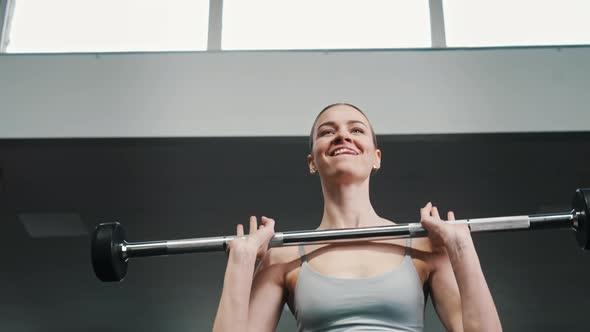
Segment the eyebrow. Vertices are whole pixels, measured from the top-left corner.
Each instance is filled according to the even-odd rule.
[[[323,123],[317,127],[318,131],[322,126],[336,126],[336,123],[333,121],[328,121]],[[363,126],[367,127],[367,125],[361,121],[359,120],[351,120],[347,122],[348,125],[358,123],[358,124],[362,124]]]

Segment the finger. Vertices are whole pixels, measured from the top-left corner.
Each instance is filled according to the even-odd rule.
[[[255,216],[251,216],[249,221],[250,223],[249,230],[249,234],[255,234],[257,230],[257,220]]]
[[[448,218],[449,222],[451,220],[455,220],[455,216],[453,211],[449,211],[448,214]]]
[[[420,209],[420,215],[422,220],[430,216],[430,211],[432,206],[430,201],[424,207]]]
[[[243,226],[242,224],[238,224],[236,228],[236,233],[238,237],[242,237],[244,235],[244,231]]]
[[[432,209],[431,213],[433,214],[431,215],[437,219],[441,219],[437,208],[438,207],[434,206],[433,205]]]
[[[271,223],[274,228],[274,223],[275,223],[274,219],[263,216],[262,215],[261,221],[263,226],[271,226]]]
[[[274,234],[274,227],[275,223],[273,219],[269,218],[263,216],[261,219],[264,226],[264,228],[260,230],[260,231],[264,233],[264,237],[270,239]]]

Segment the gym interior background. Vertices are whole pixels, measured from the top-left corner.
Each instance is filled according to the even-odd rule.
[[[527,47],[340,50],[148,52],[57,54],[0,54],[0,216],[2,225],[0,331],[210,331],[222,287],[226,259],[224,253],[196,254],[132,260],[124,282],[103,284],[92,274],[89,235],[99,222],[119,221],[125,226],[130,241],[158,240],[229,234],[251,214],[273,216],[280,231],[316,228],[323,207],[318,179],[307,174],[307,135],[317,112],[332,102],[351,102],[365,111],[374,125],[383,155],[383,167],[372,179],[371,195],[377,213],[398,222],[417,222],[419,207],[431,200],[445,210],[454,209],[458,218],[483,217],[569,211],[575,188],[590,187],[590,46],[547,46]],[[485,274],[506,331],[586,331],[588,324],[584,314],[589,305],[590,254],[579,249],[570,231],[537,231],[474,235],[475,242]],[[429,301],[426,310],[426,331],[444,331]],[[295,322],[286,309],[276,331],[295,331]]]

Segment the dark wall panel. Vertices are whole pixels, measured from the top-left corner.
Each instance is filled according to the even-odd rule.
[[[211,329],[222,285],[226,256],[221,253],[187,255],[133,260],[127,278],[120,284],[102,284],[94,277],[90,264],[88,235],[72,236],[71,229],[78,227],[88,234],[98,222],[117,220],[125,225],[131,241],[151,240],[220,235],[232,232],[236,223],[246,221],[250,214],[273,216],[280,231],[315,228],[321,219],[322,200],[318,178],[308,175],[306,164],[307,142],[305,137],[272,137],[268,138],[191,138],[0,140],[0,213],[3,241],[0,298],[0,331],[205,331]],[[454,135],[396,135],[379,137],[384,166],[372,179],[371,194],[375,209],[381,216],[400,222],[418,221],[419,207],[432,200],[443,210],[454,209],[458,218],[542,213],[568,211],[574,190],[579,187],[590,187],[590,132]],[[582,331],[588,328],[580,309],[589,307],[590,254],[579,250],[569,230],[474,235],[477,249],[506,331]],[[428,331],[443,331],[430,305],[426,309]],[[293,320],[285,311],[278,331],[295,331]],[[56,214],[76,215],[69,223],[57,223],[49,217]],[[26,223],[25,216],[40,216],[37,223]],[[53,235],[44,237],[43,228],[52,227]]]

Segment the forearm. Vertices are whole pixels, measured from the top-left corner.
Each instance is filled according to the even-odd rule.
[[[463,328],[465,332],[478,331],[501,331],[502,329],[500,320],[490,292],[488,288],[471,236],[459,243],[452,244],[447,246],[447,251],[454,273],[460,293],[461,301]]]
[[[238,332],[247,330],[250,294],[256,257],[248,254],[231,251],[229,257],[224,279],[224,285],[218,309],[213,328],[213,332]]]

